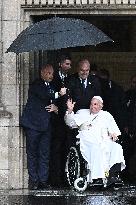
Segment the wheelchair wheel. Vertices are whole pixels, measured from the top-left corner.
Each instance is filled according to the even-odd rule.
[[[74,183],[74,187],[77,191],[82,192],[86,190],[87,186],[87,180],[86,180],[81,177],[79,178],[77,178]]]
[[[76,148],[75,147],[71,147],[69,153],[67,157],[66,166],[65,170],[68,183],[70,186],[74,186],[74,182],[78,177],[79,179],[80,173],[80,161],[78,153]]]

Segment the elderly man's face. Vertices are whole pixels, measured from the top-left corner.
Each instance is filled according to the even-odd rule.
[[[81,64],[78,71],[78,74],[81,79],[86,79],[88,77],[90,70],[90,64],[86,62],[85,62]]]
[[[102,103],[98,100],[94,98],[94,99],[91,100],[90,109],[91,113],[95,114],[99,112],[102,108]]]
[[[41,70],[41,77],[44,81],[49,82],[51,82],[53,79],[53,75],[54,71],[52,66],[49,65],[47,66]]]

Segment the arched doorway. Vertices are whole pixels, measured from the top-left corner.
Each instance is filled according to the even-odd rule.
[[[105,68],[109,70],[111,74],[112,79],[116,81],[126,89],[128,88],[129,84],[129,77],[135,73],[136,61],[136,52],[135,47],[136,39],[134,34],[136,30],[135,22],[136,18],[129,16],[105,16],[107,15],[99,16],[95,16],[86,14],[82,15],[76,14],[62,14],[57,16],[79,18],[83,19],[92,23],[103,31],[112,38],[116,42],[110,43],[101,44],[95,47],[91,46],[77,48],[73,48],[63,49],[61,51],[49,52],[46,51],[32,52],[23,56],[21,66],[21,87],[20,91],[23,92],[23,96],[21,93],[20,103],[21,101],[21,110],[24,105],[26,101],[27,97],[27,93],[29,85],[34,79],[38,77],[40,66],[47,62],[52,62],[56,67],[57,57],[59,53],[67,52],[71,55],[73,63],[73,73],[76,69],[76,64],[80,58],[88,58],[92,64],[96,64],[98,68]],[[38,21],[52,17],[54,15],[36,15],[36,11],[35,14],[31,15],[31,22],[34,23],[38,22]],[[26,165],[24,168],[24,176],[26,176]],[[24,156],[23,160],[23,164],[25,164],[26,159]],[[25,151],[25,140],[23,144]],[[28,183],[25,179],[24,184]]]

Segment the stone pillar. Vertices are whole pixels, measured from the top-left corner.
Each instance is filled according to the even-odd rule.
[[[2,74],[1,76],[2,64],[2,46],[3,48],[2,39],[2,14],[1,16],[2,12],[2,1],[0,1],[0,99],[1,97],[1,88],[2,76],[1,78]]]
[[[10,169],[9,164],[9,146],[10,136],[11,132],[9,127],[12,117],[11,113],[10,113],[3,109],[3,106],[1,106],[0,109],[0,189],[8,189],[9,187],[9,173]]]
[[[23,188],[23,163],[22,146],[21,142],[22,140],[20,136],[19,119],[19,112],[20,108],[19,99],[20,75],[18,57],[15,53],[5,53],[7,49],[21,31],[21,8],[20,4],[21,0],[0,0],[1,10],[1,14],[0,12],[1,20],[1,29],[2,29],[0,38],[1,38],[2,51],[0,69],[0,89],[1,91],[0,102],[2,102],[4,106],[3,111],[10,114],[6,117],[0,118],[0,122],[1,134],[3,137],[1,142],[3,146],[2,151],[0,146],[0,153],[3,153],[3,160],[5,154],[5,161],[8,160],[5,164],[4,170],[8,170],[3,178],[5,181],[4,187],[13,188]],[[6,174],[8,174],[8,177],[6,181]],[[3,132],[5,132],[5,139]],[[12,118],[11,116],[10,112],[12,114]],[[5,145],[4,143],[3,139],[5,141]],[[4,128],[3,126],[4,123]],[[7,182],[8,179],[8,184]],[[4,180],[3,183],[4,185]]]

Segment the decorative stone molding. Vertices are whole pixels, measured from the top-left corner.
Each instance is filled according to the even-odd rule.
[[[21,5],[25,6],[36,7],[41,7],[56,6],[54,7],[61,6],[72,6],[85,5],[89,6],[90,5],[128,5],[126,6],[131,5],[136,5],[136,4],[135,0],[22,0],[21,3]]]

